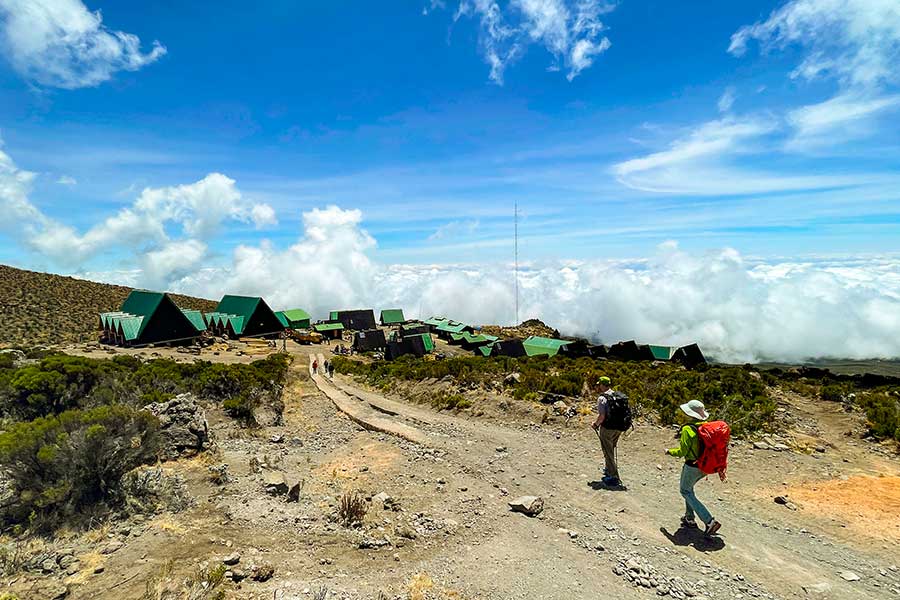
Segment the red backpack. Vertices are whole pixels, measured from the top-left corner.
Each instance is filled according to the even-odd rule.
[[[713,421],[692,426],[698,434],[700,453],[696,461],[697,468],[705,474],[724,473],[727,468],[728,449],[730,441],[730,428],[725,421]]]

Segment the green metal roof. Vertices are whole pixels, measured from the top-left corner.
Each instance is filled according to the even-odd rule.
[[[117,317],[118,324],[126,340],[133,341],[139,337],[143,325],[148,319],[142,316],[129,316],[127,317]]]
[[[329,320],[337,320],[338,318],[339,311],[330,311],[329,316]]]
[[[432,317],[424,321],[425,324],[433,326],[438,326],[448,322],[450,320],[444,317]]]
[[[149,318],[157,309],[165,297],[164,293],[148,291],[149,290],[133,290],[122,304],[121,312],[127,313],[138,316],[147,317],[141,321],[136,337],[139,337],[143,330],[149,322]]]
[[[660,360],[669,360],[677,349],[678,348],[673,347],[657,345],[652,345],[652,343],[649,347],[655,359]]]
[[[492,354],[493,343],[478,347],[478,351],[480,351],[483,356],[488,357]]]
[[[554,339],[535,336],[532,336],[524,340],[523,344],[525,351],[528,356],[546,355],[547,356],[555,356],[561,347],[572,342],[564,340]]]
[[[304,310],[300,309],[290,309],[285,311],[282,311],[282,313],[287,319],[287,320],[292,322],[308,320],[312,317]]]
[[[289,321],[285,315],[284,311],[275,311],[275,315],[283,327],[288,328],[290,325]]]
[[[322,324],[317,324],[313,327],[315,331],[322,331],[343,330],[344,328],[343,323],[320,323]]]
[[[262,300],[260,297],[256,297],[229,295],[225,295],[221,300],[217,306],[215,312],[224,313],[240,316],[249,319],[259,304]]]
[[[405,322],[405,320],[402,309],[386,309],[381,311],[380,315],[380,319],[383,324],[397,324]]]
[[[232,329],[237,336],[243,334],[245,322],[249,319],[249,317],[245,318],[244,316],[231,316],[228,320],[229,325],[231,325]]]
[[[203,316],[199,310],[184,309],[180,309],[182,313],[186,316],[198,332],[206,330],[206,324],[204,320]]]
[[[468,327],[466,324],[462,323],[447,322],[437,326],[436,330],[445,332],[456,333],[462,333],[464,329]]]

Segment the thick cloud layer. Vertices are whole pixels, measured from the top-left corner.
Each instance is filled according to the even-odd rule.
[[[820,357],[883,358],[900,356],[900,258],[776,263],[747,261],[731,248],[701,255],[687,254],[673,242],[662,244],[652,258],[634,261],[578,261],[529,264],[520,272],[520,320],[537,316],[564,332],[606,342],[633,338],[643,342],[682,344],[696,341],[715,359],[732,362],[764,360],[801,360]],[[214,298],[226,292],[264,295],[275,308],[304,307],[321,319],[330,309],[365,307],[377,309],[401,306],[409,316],[427,317],[437,313],[476,324],[515,322],[514,273],[509,265],[379,265],[369,258],[376,241],[361,228],[361,212],[333,207],[304,213],[304,236],[284,251],[267,244],[240,247],[227,268],[205,270],[171,282],[175,290]]]

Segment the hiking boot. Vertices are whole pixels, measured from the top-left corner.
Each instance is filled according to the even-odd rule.
[[[721,523],[714,519],[710,523],[706,525],[705,534],[707,536],[714,536],[718,532],[721,527]]]
[[[621,486],[621,482],[619,478],[615,477],[605,476],[601,480],[604,485],[608,487],[617,487]]]
[[[690,519],[686,517],[682,517],[680,522],[683,528],[692,529],[698,529],[697,523],[694,519]]]

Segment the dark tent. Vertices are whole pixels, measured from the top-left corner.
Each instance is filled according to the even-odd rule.
[[[358,352],[367,352],[385,349],[387,344],[383,330],[373,329],[371,330],[357,332],[354,336],[353,349]]]
[[[560,347],[559,352],[560,355],[576,358],[592,356],[590,350],[591,348],[586,340],[579,339]]]
[[[615,343],[609,349],[607,357],[625,361],[656,360],[649,346],[645,345],[639,345],[633,340]]]
[[[400,341],[393,341],[388,343],[385,355],[386,360],[393,360],[401,356],[409,354],[418,357],[422,357],[429,353],[423,336],[417,335],[404,338]]]
[[[498,341],[492,346],[491,356],[498,356],[521,357],[527,354],[522,340],[511,339],[511,340]]]
[[[262,298],[231,295],[225,295],[216,307],[214,314],[224,317],[231,334],[237,337],[255,337],[274,336],[280,334],[284,331],[284,327],[276,315]]]
[[[145,346],[149,344],[163,344],[192,341],[200,336],[202,319],[195,311],[185,311],[179,308],[167,294],[142,290],[133,290],[122,304],[120,311],[102,314],[100,318],[104,341],[129,346]]]
[[[589,347],[589,356],[596,358],[607,358],[609,355],[609,347],[605,345],[595,345]]]
[[[702,364],[706,364],[706,358],[696,343],[678,348],[674,353],[671,360],[680,363],[688,369],[693,369]]]
[[[417,335],[426,334],[430,333],[430,329],[427,325],[420,323],[414,323],[406,325],[402,325],[399,330],[400,337],[403,337],[411,335]]]
[[[359,309],[355,310],[331,311],[329,321],[338,321],[343,324],[345,329],[360,331],[376,329],[377,325],[373,309]]]

